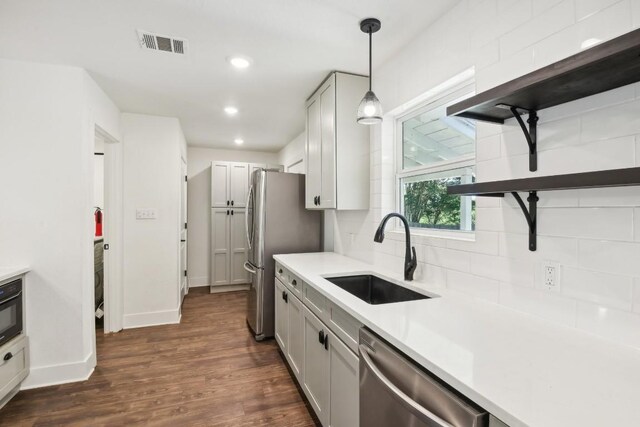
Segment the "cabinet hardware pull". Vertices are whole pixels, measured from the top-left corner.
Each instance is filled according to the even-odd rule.
[[[319,333],[318,337],[319,341],[320,344],[324,344],[325,338],[325,334],[323,330],[320,330]]]
[[[284,290],[282,293],[282,297],[285,302],[288,303],[288,295]]]
[[[10,352],[9,352],[5,354],[3,358],[4,361],[8,361],[13,358],[13,354]]]
[[[328,350],[328,340],[329,336],[330,335],[326,334],[324,340],[324,344],[325,350]]]
[[[291,283],[293,286],[297,286],[297,282],[294,278],[294,281],[293,279]]]
[[[233,199],[231,202],[231,206],[234,206],[234,202]]]
[[[284,272],[282,271],[284,270],[280,269],[278,270],[279,274],[282,274]]]
[[[230,202],[228,199],[227,201],[227,206],[231,205],[230,204]]]
[[[234,215],[234,210],[231,210],[231,215]]]
[[[227,209],[226,214],[229,215],[230,213],[229,209],[228,211]]]

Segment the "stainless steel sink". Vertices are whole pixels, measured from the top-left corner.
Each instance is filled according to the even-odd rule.
[[[432,298],[430,297],[413,291],[373,275],[356,275],[352,276],[330,277],[325,279],[362,300],[372,305],[385,304]]]

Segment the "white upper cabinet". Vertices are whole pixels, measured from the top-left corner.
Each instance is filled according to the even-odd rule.
[[[356,122],[357,108],[368,87],[368,81],[366,77],[336,72],[331,74],[308,100],[306,106],[306,208],[313,209],[360,210],[369,208],[369,190],[370,186],[369,165],[370,144],[369,139],[369,127]]]
[[[245,163],[232,163],[230,171],[230,192],[231,206],[234,208],[245,207],[249,185],[249,164]]]
[[[227,202],[230,203],[229,188],[229,177],[231,164],[227,162],[213,162],[211,168],[211,195],[212,207],[217,208],[227,207]]]

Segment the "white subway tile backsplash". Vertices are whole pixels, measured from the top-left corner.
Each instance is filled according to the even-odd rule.
[[[538,235],[574,237],[633,241],[633,209],[629,208],[545,208],[538,210]]]
[[[575,266],[578,262],[578,239],[570,238],[543,236],[538,236],[537,241],[537,251],[533,252],[528,250],[528,234],[501,233],[499,243],[499,254],[502,256],[535,261],[550,260],[554,261],[566,266]]]
[[[495,280],[484,278],[470,274],[457,271],[449,270],[447,273],[447,287],[473,296],[482,299],[494,302],[498,302],[499,294],[499,282]]]
[[[500,38],[501,58],[507,58],[526,47],[531,45],[539,40],[559,31],[567,27],[575,22],[574,11],[574,2],[570,0],[565,0],[530,20],[525,24],[506,34]]]
[[[628,3],[626,2],[622,2],[619,0],[580,0],[576,2],[576,20],[581,20],[590,16],[616,3]]]
[[[633,278],[626,276],[622,276],[579,269],[571,267],[562,268],[561,288],[562,294],[568,297],[591,302],[608,307],[630,311],[632,307],[632,300]]]
[[[534,70],[533,60],[534,56],[534,52],[532,46],[519,52],[506,59],[502,59],[499,63],[496,63],[477,71],[475,76],[476,82],[476,89],[478,93],[492,88],[498,85],[511,80],[517,77],[528,73]]]
[[[628,206],[640,206],[640,187],[633,186],[629,187],[623,187],[601,188],[578,190],[579,206],[584,207],[605,207]]]
[[[537,0],[533,2],[533,15],[536,16],[561,2],[563,0]]]
[[[638,242],[640,242],[640,208],[636,208],[635,210],[634,208],[634,240]]]
[[[582,124],[581,139],[584,141],[591,141],[601,139],[610,139],[621,136],[634,135],[640,133],[640,100],[634,100],[634,101],[616,105],[586,113],[582,117]],[[629,91],[632,89],[635,97],[635,91],[632,85],[619,89]]]
[[[632,20],[632,25],[633,29],[636,29],[640,27],[640,2],[636,1],[632,1],[631,4],[632,12],[631,10]]]
[[[476,230],[474,234],[474,240],[470,241],[459,239],[441,239],[449,249],[494,255],[499,254],[499,234],[496,232],[488,232]]]
[[[640,315],[634,313],[622,311],[595,304],[584,302],[578,302],[577,310],[576,325],[578,328],[586,331],[609,339],[613,339],[623,344],[635,347],[640,347]]]
[[[549,292],[531,288],[510,285],[505,283],[500,283],[499,300],[500,304],[507,306],[516,310],[531,314],[545,319],[551,321],[569,326],[575,326],[576,306],[576,301]]]
[[[535,54],[534,62],[537,68],[545,66],[579,52],[589,47],[585,43],[590,44],[605,41],[623,34],[631,29],[630,6],[628,0],[623,1],[615,0],[604,0],[616,4],[605,9],[600,13],[594,14],[567,28],[540,41],[534,46]],[[576,4],[576,10],[580,9],[582,5],[593,0],[578,0]]]
[[[425,253],[425,260],[427,263],[447,268],[448,269],[459,271],[469,271],[470,259],[471,254],[467,252],[435,247],[427,246]]]
[[[472,254],[470,264],[470,272],[476,275],[511,284],[533,287],[534,267],[535,263],[533,261],[514,258],[508,258],[497,256],[481,254]]]
[[[578,252],[579,264],[581,268],[589,269],[616,274],[635,276],[640,276],[640,243],[615,242],[602,240],[580,240]]]

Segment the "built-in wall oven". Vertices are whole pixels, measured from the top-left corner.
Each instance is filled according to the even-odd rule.
[[[22,332],[23,328],[22,299],[23,295],[22,291],[23,287],[22,279],[18,279],[13,281],[0,285],[0,346],[1,346]]]
[[[483,409],[457,393],[417,365],[367,328],[361,328],[360,333],[360,427],[410,426],[415,427],[501,427],[506,425]]]

